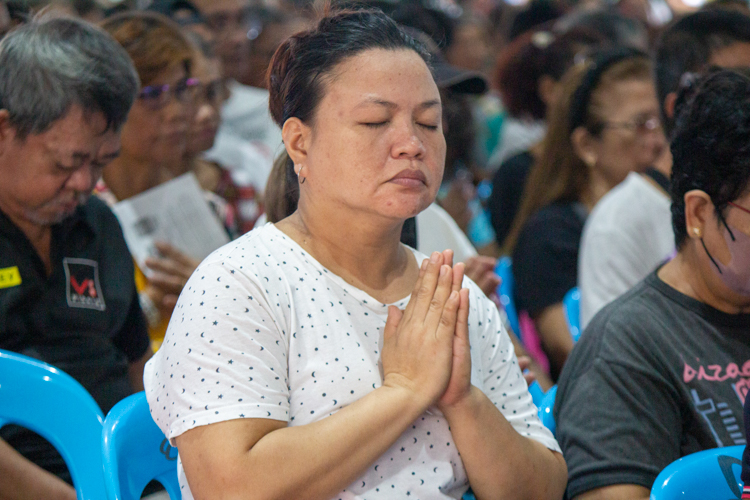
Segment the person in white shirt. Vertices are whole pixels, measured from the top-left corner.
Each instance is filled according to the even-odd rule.
[[[581,292],[580,311],[581,330],[585,328],[599,310],[639,282],[675,251],[674,239],[671,227],[670,200],[668,190],[668,179],[658,171],[652,170],[644,174],[632,173],[620,184],[602,198],[589,216],[582,235],[578,271],[578,285]]]
[[[445,153],[439,93],[425,60],[425,50],[380,11],[330,13],[315,28],[286,40],[275,56],[271,71],[271,113],[282,127],[290,180],[300,186],[299,208],[288,219],[255,230],[209,256],[194,273],[180,298],[163,346],[143,376],[153,418],[180,452],[178,468],[184,498],[264,497],[317,499],[340,498],[459,498],[470,486],[479,498],[513,495],[517,499],[562,498],[567,470],[554,437],[540,423],[497,308],[463,274],[463,264],[452,265],[452,252],[435,253],[429,258],[400,244],[401,226],[434,200],[443,171]]]

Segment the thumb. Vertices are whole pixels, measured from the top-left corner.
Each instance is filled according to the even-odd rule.
[[[388,314],[386,324],[384,330],[384,340],[388,340],[394,336],[400,323],[401,319],[403,316],[403,311],[395,306],[388,306]]]

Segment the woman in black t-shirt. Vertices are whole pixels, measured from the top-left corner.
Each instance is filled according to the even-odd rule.
[[[563,79],[560,99],[551,111],[549,130],[542,146],[542,154],[532,168],[523,195],[521,205],[505,244],[505,251],[513,257],[516,305],[519,310],[528,312],[539,335],[542,347],[549,359],[552,378],[556,379],[573,345],[563,311],[562,300],[566,292],[576,285],[579,242],[586,216],[601,197],[625,178],[630,171],[644,171],[663,151],[665,142],[658,116],[659,107],[651,77],[651,64],[646,54],[630,49],[615,49],[601,52],[590,62],[573,67]]]

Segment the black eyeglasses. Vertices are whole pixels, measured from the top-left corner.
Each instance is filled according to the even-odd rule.
[[[173,85],[168,84],[143,87],[138,96],[146,106],[154,110],[159,109],[167,105],[173,96],[177,101],[184,102],[194,100],[199,89],[200,81],[195,78],[186,78]]]
[[[640,135],[646,135],[659,129],[662,127],[660,119],[658,117],[650,116],[641,116],[632,120],[621,122],[603,122],[603,128],[621,128],[633,131]]]

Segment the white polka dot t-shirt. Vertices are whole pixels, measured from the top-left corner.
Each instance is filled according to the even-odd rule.
[[[177,303],[163,345],[146,366],[144,380],[152,417],[170,440],[195,427],[238,418],[269,418],[300,426],[325,418],[381,386],[380,348],[388,307],[330,272],[274,226],[269,223],[220,248],[203,261],[187,283]],[[437,409],[428,410],[359,478],[336,496],[342,499],[388,499],[409,497],[415,499],[460,498],[468,487],[467,477],[447,424]],[[496,307],[468,278],[463,285],[470,289],[470,334],[472,349],[472,383],[483,390],[519,433],[543,444],[559,452],[558,443],[540,421]],[[193,499],[178,460],[178,472],[184,499]],[[404,309],[408,302],[408,296],[394,305]],[[418,262],[426,257],[414,251]]]

